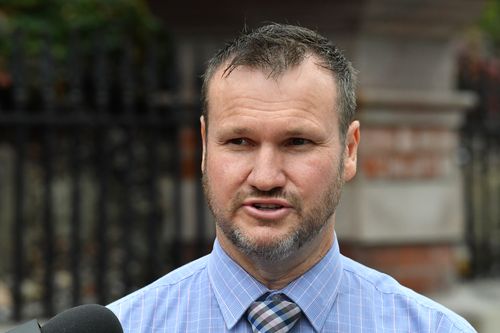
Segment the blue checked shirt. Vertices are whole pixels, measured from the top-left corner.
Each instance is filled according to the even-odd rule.
[[[212,253],[188,264],[166,275],[155,282],[107,306],[118,316],[125,332],[251,332],[251,327],[246,318],[246,312],[251,303],[266,293],[284,293],[299,306],[304,314],[290,332],[334,332],[338,333],[371,332],[401,332],[424,333],[476,332],[465,320],[442,306],[402,286],[390,277],[351,260],[341,255],[336,240],[334,245],[323,259],[303,275],[280,291],[270,291],[246,272],[224,252],[216,240]]]

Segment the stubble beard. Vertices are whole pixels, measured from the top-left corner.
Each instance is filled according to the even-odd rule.
[[[254,260],[272,263],[283,261],[295,253],[306,244],[314,240],[318,234],[322,232],[331,220],[340,200],[342,188],[344,183],[343,176],[344,167],[342,158],[340,158],[337,173],[337,177],[333,179],[325,192],[318,201],[318,204],[305,211],[299,196],[280,190],[265,191],[254,190],[248,193],[238,192],[233,199],[229,209],[225,212],[216,204],[211,189],[212,185],[205,169],[202,178],[203,187],[209,208],[213,215],[217,225],[227,239],[244,255]],[[284,199],[291,203],[298,218],[299,222],[295,228],[285,235],[270,242],[263,244],[251,239],[244,231],[229,220],[228,216],[233,216],[237,209],[241,208],[242,201],[250,196],[259,197],[272,197]]]

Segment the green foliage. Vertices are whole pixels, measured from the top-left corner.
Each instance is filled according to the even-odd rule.
[[[487,3],[481,19],[480,25],[481,29],[486,35],[489,40],[492,44],[494,51],[498,56],[500,53],[500,0],[489,0]]]
[[[127,40],[136,43],[142,43],[161,31],[159,22],[152,15],[144,0],[0,0],[0,57],[4,57],[12,49],[12,33],[18,31],[23,37],[23,48],[28,55],[33,55],[39,53],[45,41],[50,39],[52,52],[56,59],[65,57],[68,51],[68,40],[76,35],[83,50],[92,48],[93,43],[92,37],[97,34],[104,39],[104,45],[111,50],[117,48]]]

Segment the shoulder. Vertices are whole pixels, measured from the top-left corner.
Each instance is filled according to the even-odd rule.
[[[155,304],[158,299],[164,302],[189,292],[192,290],[194,285],[206,285],[208,282],[206,275],[207,256],[205,256],[178,268],[146,286],[122,298],[115,301],[107,306],[110,309],[119,317],[123,317],[127,312],[140,309],[142,313],[151,304]]]
[[[363,265],[346,257],[342,256],[344,273],[342,286],[340,294],[349,295],[353,293],[357,293],[364,296],[360,296],[360,302],[369,300],[371,302],[370,307],[374,313],[374,319],[378,315],[385,319],[396,321],[400,321],[399,318],[405,318],[406,324],[411,326],[409,331],[424,331],[429,330],[435,332],[462,332],[467,333],[475,331],[467,321],[449,309],[426,297],[412,290],[401,285],[393,278],[385,274]]]

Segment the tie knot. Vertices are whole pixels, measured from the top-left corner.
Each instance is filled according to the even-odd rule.
[[[248,310],[248,319],[252,327],[254,333],[285,333],[289,331],[299,319],[301,314],[300,308],[294,303],[286,299],[286,297],[282,294],[275,294],[262,301],[257,301],[251,304]]]

